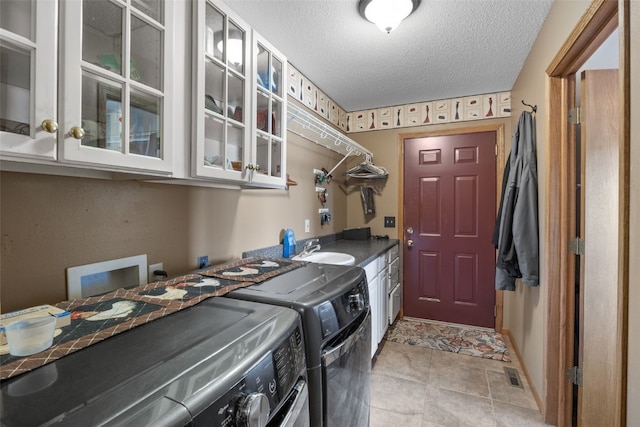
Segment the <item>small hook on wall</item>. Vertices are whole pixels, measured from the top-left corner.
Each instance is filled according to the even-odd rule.
[[[531,108],[532,109],[532,113],[537,113],[537,105],[531,105],[524,102],[524,100],[521,100],[522,104]]]

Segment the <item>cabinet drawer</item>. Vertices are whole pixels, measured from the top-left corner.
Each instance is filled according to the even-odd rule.
[[[399,260],[398,258],[394,258],[389,265],[389,275],[392,275],[398,272],[399,270]]]
[[[394,272],[396,273],[390,274],[389,275],[387,281],[387,293],[390,293],[394,287],[395,288],[399,283],[399,271]]]
[[[399,284],[389,293],[388,300],[389,305],[388,310],[388,320],[390,325],[393,324],[399,313],[401,307],[402,301],[402,288]]]
[[[391,263],[393,260],[398,258],[399,256],[399,247],[400,246],[396,245],[389,249],[386,254],[387,258],[387,263]]]

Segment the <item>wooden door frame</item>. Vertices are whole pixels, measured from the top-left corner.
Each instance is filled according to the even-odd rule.
[[[620,207],[618,221],[619,230],[617,299],[618,313],[616,325],[612,325],[616,331],[617,348],[608,350],[618,354],[613,369],[617,390],[603,391],[603,400],[612,398],[617,412],[611,426],[622,426],[626,423],[627,304],[629,281],[629,157],[630,137],[629,0],[594,0],[547,68],[547,136],[546,159],[547,163],[546,219],[545,240],[550,243],[547,247],[545,259],[546,271],[543,283],[548,287],[548,308],[546,318],[545,380],[544,415],[545,423],[561,426],[570,426],[572,422],[572,405],[573,387],[565,378],[565,369],[573,365],[575,264],[568,251],[568,240],[575,235],[575,205],[574,198],[575,180],[574,131],[568,123],[568,110],[574,106],[575,74],[586,61],[615,29],[619,28],[620,46],[619,80],[620,120],[619,152],[620,157],[619,196]]]
[[[404,246],[405,235],[404,230],[404,140],[412,138],[433,137],[441,136],[458,135],[492,131],[496,133],[497,154],[496,155],[496,214],[500,200],[502,177],[504,172],[505,158],[505,148],[504,123],[483,125],[428,131],[405,133],[398,134],[398,147],[399,174],[398,193],[398,238],[402,246]],[[503,321],[503,291],[496,291],[496,306],[495,331],[502,331]]]

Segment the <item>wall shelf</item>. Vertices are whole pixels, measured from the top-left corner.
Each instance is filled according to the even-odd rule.
[[[367,160],[372,162],[373,156],[371,152],[336,129],[317,118],[311,113],[296,105],[289,103],[288,108],[288,116],[287,129],[299,136],[324,147],[330,150],[345,156],[329,173],[330,174],[348,157],[353,155],[358,156],[362,156]]]

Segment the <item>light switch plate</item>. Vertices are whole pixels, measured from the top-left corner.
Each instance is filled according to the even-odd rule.
[[[384,219],[384,227],[387,228],[395,228],[395,217],[393,216],[385,216]]]

